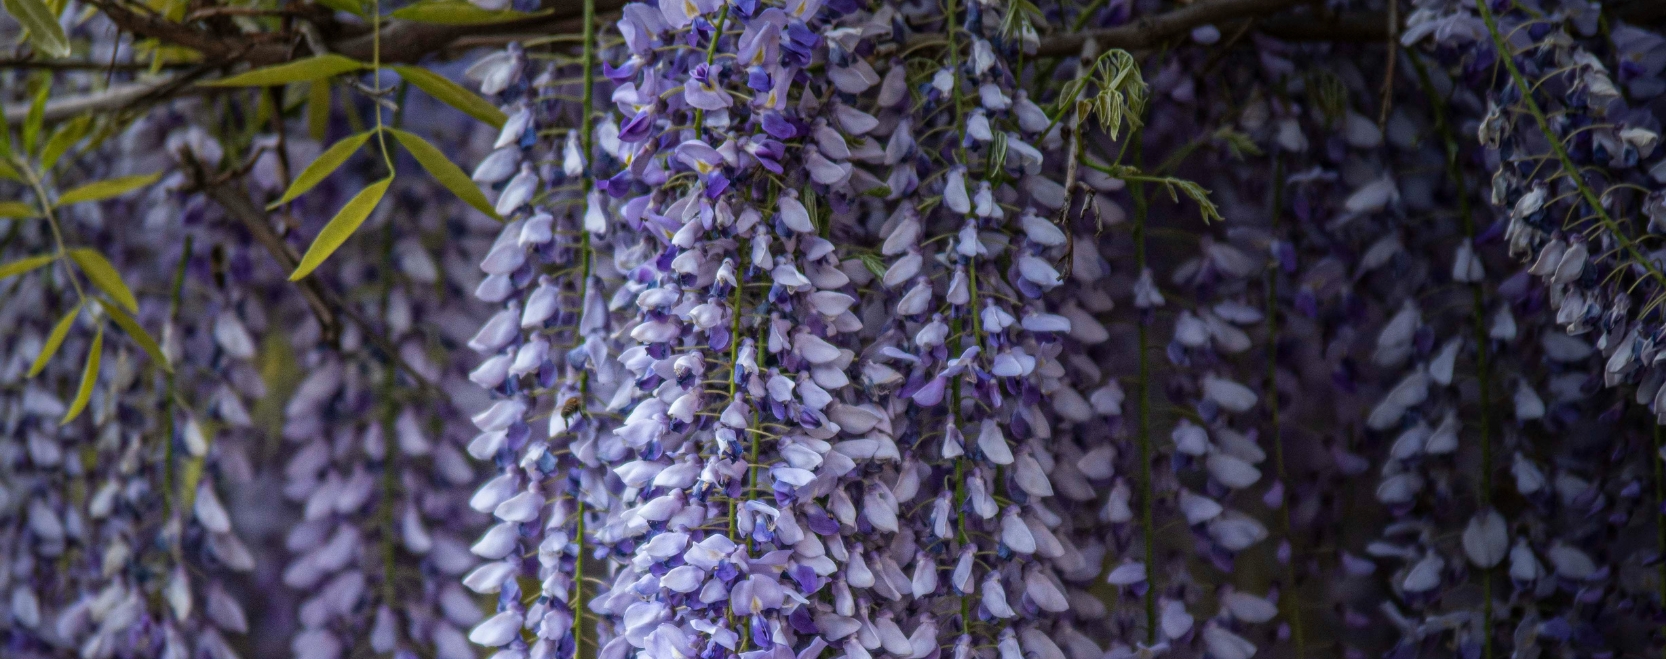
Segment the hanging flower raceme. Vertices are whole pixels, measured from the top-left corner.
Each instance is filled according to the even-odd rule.
[[[467,446],[474,459],[493,463],[498,471],[470,498],[470,507],[493,516],[493,524],[470,550],[485,561],[462,581],[474,593],[497,595],[497,612],[480,621],[468,634],[471,642],[543,658],[576,656],[587,635],[584,568],[595,531],[586,522],[618,506],[606,480],[608,463],[620,453],[605,420],[630,377],[609,334],[626,293],[619,280],[630,271],[618,260],[633,254],[628,234],[611,219],[619,210],[609,194],[616,182],[597,179],[600,155],[620,156],[620,126],[610,122],[592,129],[591,98],[602,90],[569,82],[573,69],[550,65],[540,71],[517,45],[476,62],[472,71],[509,115],[491,153],[475,168],[474,181],[498,191],[496,209],[507,221],[478,265],[486,275],[473,295],[499,307],[468,343],[485,357],[468,377],[491,392],[493,401],[472,419],[479,434]],[[563,94],[583,98],[579,122],[570,119],[574,104],[548,100]],[[559,163],[559,167],[539,166],[541,157]]]

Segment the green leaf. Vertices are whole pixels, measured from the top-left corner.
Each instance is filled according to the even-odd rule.
[[[366,13],[362,3],[355,0],[316,0],[317,4],[339,11],[345,11],[361,17],[365,17]]]
[[[51,262],[55,257],[49,255],[40,255],[17,260],[0,266],[0,279],[3,279],[26,273]]]
[[[152,184],[161,178],[161,171],[152,174],[121,177],[92,182],[72,189],[61,195],[54,207],[60,207],[82,202],[97,201],[113,198]]]
[[[298,281],[314,270],[346,241],[369,216],[385,193],[393,179],[392,175],[363,189],[344,205],[317,236],[290,277],[290,281]]]
[[[94,337],[89,350],[81,381],[75,398],[62,420],[59,424],[66,424],[78,417],[86,407],[88,403],[99,372],[102,351],[103,333],[103,327],[100,326]]]
[[[396,129],[389,129],[399,142],[418,161],[421,166],[441,184],[462,200],[490,217],[501,219],[479,188],[458,166],[451,161],[438,149],[419,136],[408,132]]]
[[[41,155],[41,170],[50,170],[64,153],[87,135],[92,125],[92,115],[81,115],[59,127],[48,140]]]
[[[206,86],[234,87],[241,86],[275,86],[294,82],[318,80],[349,72],[369,69],[367,64],[336,54],[325,54],[282,64],[256,69],[223,79],[200,83]]]
[[[69,330],[81,311],[82,305],[78,304],[67,312],[54,326],[33,363],[28,373],[28,377],[34,377],[40,373],[61,346]]]
[[[32,154],[38,141],[39,134],[43,125],[45,107],[50,90],[50,79],[48,78],[39,85],[27,114],[23,128],[24,156]]]
[[[23,202],[11,201],[0,202],[0,219],[20,219],[36,217],[41,214],[31,206]]]
[[[463,87],[440,75],[420,67],[395,65],[391,67],[410,83],[442,102],[496,128],[501,128],[507,118],[503,112],[484,99]]]
[[[4,0],[3,4],[6,11],[24,27],[28,29],[30,40],[43,52],[55,58],[62,58],[71,55],[71,43],[58,21],[57,15],[41,0]]]
[[[8,163],[4,161],[11,159],[13,155],[12,140],[10,132],[10,126],[0,120],[0,178],[20,178]]]
[[[375,128],[340,140],[322,153],[304,169],[294,180],[281,198],[268,206],[268,210],[289,202],[313,188],[342,165],[352,155],[375,133]]]
[[[166,371],[171,373],[173,369],[154,338],[146,332],[138,322],[121,307],[99,299],[99,303],[116,324],[134,340],[150,357],[157,364]]]
[[[78,248],[69,250],[69,255],[98,289],[110,296],[113,300],[131,312],[137,313],[138,305],[135,296],[122,280],[120,275],[103,255],[97,251],[89,248]]]
[[[0,162],[0,179],[5,179],[22,181],[22,177],[11,165],[5,162]],[[0,126],[0,135],[7,133],[5,126]]]
[[[307,106],[307,119],[308,131],[314,140],[321,142],[326,135],[330,118],[331,102],[331,88],[329,80],[317,80],[309,83]]]
[[[502,11],[492,11],[483,9],[468,2],[457,0],[437,0],[428,2],[421,2],[405,6],[391,13],[392,18],[424,23],[455,25],[472,25],[504,22],[539,16],[548,12],[527,13],[506,10]]]

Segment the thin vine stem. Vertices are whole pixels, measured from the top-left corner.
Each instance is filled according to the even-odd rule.
[[[1154,491],[1152,461],[1153,448],[1151,439],[1152,411],[1150,396],[1150,381],[1151,377],[1149,323],[1143,317],[1137,321],[1138,362],[1138,401],[1139,417],[1136,438],[1139,462],[1140,515],[1147,585],[1143,598],[1146,622],[1146,637],[1148,646],[1156,643],[1158,630],[1154,508]],[[1149,201],[1146,195],[1143,181],[1133,179],[1127,185],[1134,202],[1133,231],[1136,271],[1143,273],[1147,266],[1145,233],[1149,210]],[[1143,131],[1136,130],[1128,136],[1132,143],[1132,159],[1137,168],[1143,161]]]
[[[594,185],[595,175],[592,165],[594,159],[594,72],[596,60],[595,0],[583,0],[583,92],[580,134],[583,174],[582,185],[587,204]],[[575,530],[574,539],[577,549],[574,564],[574,591],[569,608],[572,612],[573,620],[570,632],[574,640],[574,659],[584,659],[582,634],[585,617],[584,572],[586,533],[586,505],[584,497],[575,492],[574,501]],[[589,295],[593,256],[590,231],[580,230],[580,257],[581,263],[580,304],[582,308]],[[589,369],[584,369],[579,372],[579,393],[581,414],[589,405]],[[577,487],[583,487],[581,479]]]
[[[1285,588],[1292,596],[1280,598],[1290,602],[1287,615],[1290,624],[1297,659],[1306,657],[1306,638],[1298,597],[1293,597],[1297,590],[1296,563],[1301,555],[1296,548],[1296,540],[1291,516],[1289,482],[1277,378],[1279,342],[1278,291],[1279,261],[1275,258],[1264,271],[1264,299],[1268,336],[1268,351],[1265,396],[1268,404],[1269,426],[1274,452],[1276,474],[1279,482],[1286,490],[1280,499],[1279,519],[1286,542],[1290,545],[1291,558],[1285,562]],[[1272,232],[1276,238],[1279,234],[1283,204],[1284,159],[1274,156],[1272,203],[1270,215]]]
[[[1477,352],[1476,363],[1480,407],[1479,436],[1481,459],[1476,495],[1478,507],[1484,511],[1492,506],[1492,478],[1494,459],[1491,437],[1493,415],[1485,296],[1482,284],[1477,281],[1471,288],[1471,327]],[[1449,119],[1446,99],[1434,88],[1425,64],[1416,52],[1408,51],[1413,68],[1433,108],[1435,126],[1444,143],[1447,177],[1456,185],[1460,219],[1466,240],[1474,241],[1477,233],[1471,206],[1470,192],[1460,163],[1460,143]],[[1482,627],[1483,659],[1491,659],[1494,655],[1492,626],[1493,610],[1493,568],[1481,570],[1483,601]]]

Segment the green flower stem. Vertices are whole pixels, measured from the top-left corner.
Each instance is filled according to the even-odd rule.
[[[1151,369],[1149,354],[1151,348],[1148,324],[1142,319],[1137,322],[1138,380],[1138,402],[1139,416],[1136,437],[1139,461],[1140,523],[1143,540],[1147,588],[1143,598],[1145,611],[1147,645],[1153,645],[1157,642],[1158,621],[1155,595],[1157,591],[1156,572],[1154,505],[1155,492],[1153,483],[1152,462],[1150,381]],[[1134,201],[1133,238],[1135,249],[1136,271],[1143,273],[1147,266],[1146,239],[1146,224],[1149,213],[1149,204],[1143,180],[1128,181],[1128,188]],[[1133,150],[1132,158],[1137,168],[1143,161],[1143,131],[1135,130],[1129,136]]]
[[[1279,516],[1284,536],[1291,547],[1291,558],[1285,565],[1285,590],[1293,596],[1281,597],[1281,602],[1288,602],[1287,618],[1290,624],[1297,658],[1305,657],[1306,647],[1305,633],[1301,613],[1301,598],[1296,597],[1296,562],[1299,558],[1291,517],[1285,449],[1277,384],[1277,369],[1279,326],[1278,319],[1278,263],[1276,257],[1264,273],[1264,304],[1269,338],[1265,398],[1268,404],[1270,431],[1274,448],[1276,473],[1280,483],[1286,487],[1285,495],[1280,499]],[[1273,199],[1270,216],[1273,233],[1277,237],[1283,206],[1283,160],[1274,156]]]
[[[176,492],[176,461],[174,437],[177,431],[177,424],[175,399],[177,394],[176,373],[170,370],[165,373],[165,397],[163,403],[163,415],[165,420],[164,451],[162,470],[162,488],[165,517],[171,517],[180,492]],[[167,318],[170,322],[178,317],[186,271],[193,248],[193,235],[186,234],[182,254],[171,285],[170,304]]]
[[[725,3],[721,10],[717,19],[713,24],[714,31],[706,51],[705,62],[709,67],[714,61],[718,44],[723,35],[723,31],[730,9],[730,5]],[[693,124],[696,139],[700,138],[703,128],[705,115],[703,109],[696,109]],[[593,60],[587,61],[585,74],[587,79],[592,75]],[[587,39],[587,43],[593,43],[593,39]],[[587,25],[586,30],[594,29]]]
[[[583,0],[583,92],[580,140],[584,172],[582,183],[584,197],[588,203],[590,193],[594,187],[593,153],[594,111],[594,70],[596,62],[595,0]],[[583,652],[583,628],[585,616],[584,581],[586,504],[583,496],[575,496],[574,514],[576,519],[574,541],[578,547],[574,563],[574,590],[568,604],[573,614],[571,633],[575,643],[574,659],[585,659]],[[584,306],[589,290],[593,259],[590,231],[580,229],[580,257],[581,261],[580,304]],[[588,408],[589,369],[579,372],[580,414]]]
[[[1491,439],[1493,414],[1485,299],[1482,283],[1478,282],[1471,287],[1471,329],[1477,351],[1476,364],[1480,407],[1479,438],[1482,455],[1476,494],[1478,507],[1484,510],[1491,506],[1494,459]],[[1407,50],[1412,64],[1427,98],[1431,100],[1436,128],[1444,143],[1447,177],[1456,185],[1460,218],[1465,237],[1473,242],[1478,230],[1472,216],[1470,192],[1460,161],[1460,142],[1449,120],[1447,102],[1434,87],[1422,58],[1414,51]],[[1483,600],[1482,630],[1484,659],[1493,658],[1493,569],[1483,569],[1481,573]]]

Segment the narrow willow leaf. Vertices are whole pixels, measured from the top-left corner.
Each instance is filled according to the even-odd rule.
[[[92,182],[72,189],[61,195],[54,207],[60,207],[85,202],[109,199],[150,185],[160,179],[161,172],[150,174],[121,177]]]
[[[506,120],[506,115],[495,106],[474,93],[444,77],[421,67],[407,66],[391,66],[405,80],[442,102],[496,128],[501,128]]]
[[[131,312],[137,313],[138,309],[136,297],[122,280],[119,274],[102,254],[90,248],[77,248],[68,251],[70,256],[97,288],[109,295],[113,300]]]
[[[0,122],[0,177],[16,178],[20,178],[12,168],[6,161],[11,159],[13,155],[12,140],[10,132],[10,126]]]
[[[317,236],[290,277],[291,282],[299,280],[314,270],[348,239],[367,218],[382,198],[394,178],[390,176],[365,188],[346,203]]]
[[[159,345],[128,312],[119,306],[100,299],[99,303],[115,323],[146,352],[152,360],[167,372],[172,372],[172,367],[161,350]]]
[[[22,181],[22,176],[9,164],[4,162],[0,162],[0,179]],[[0,126],[0,134],[6,133],[5,127]]]
[[[41,0],[4,0],[4,9],[24,27],[28,29],[30,40],[43,52],[55,58],[68,57],[72,53],[70,42],[58,21],[57,15]]]
[[[19,275],[52,262],[52,255],[43,255],[19,259],[0,266],[0,279],[4,279],[15,275]]]
[[[322,141],[326,135],[330,118],[331,102],[331,88],[329,80],[319,80],[309,83],[309,94],[307,104],[307,122],[309,135],[315,140]]]
[[[492,11],[480,8],[470,3],[456,0],[437,0],[428,2],[421,2],[405,6],[391,13],[391,18],[423,23],[454,25],[472,25],[505,22],[538,16],[548,12],[529,13],[512,11]]]
[[[26,116],[23,129],[24,156],[34,153],[44,121],[45,106],[50,92],[50,84],[49,80],[39,86]]]
[[[92,126],[92,115],[81,115],[62,125],[50,136],[43,150],[41,157],[41,170],[50,170],[65,152],[86,136]]]
[[[102,325],[95,334],[89,350],[81,381],[75,398],[60,423],[66,424],[78,417],[88,404],[93,388],[98,376],[101,358],[103,337]]]
[[[269,205],[268,210],[289,202],[313,188],[337,169],[367,141],[375,133],[373,129],[340,140],[307,165],[291,184],[289,188],[279,200]]]
[[[23,202],[11,201],[0,202],[0,219],[20,219],[36,217],[41,214],[30,205]]]
[[[467,174],[451,161],[437,148],[419,136],[402,130],[389,129],[403,147],[408,150],[424,169],[445,187],[465,202],[491,217],[501,219],[478,187]]]
[[[81,312],[82,306],[78,304],[67,312],[54,326],[33,363],[28,373],[28,377],[33,377],[42,371],[61,346],[75,320]]]
[[[341,74],[369,68],[366,64],[337,54],[325,54],[282,64],[260,68],[222,79],[201,83],[206,86],[234,87],[241,86],[274,86],[295,82],[320,80]]]

